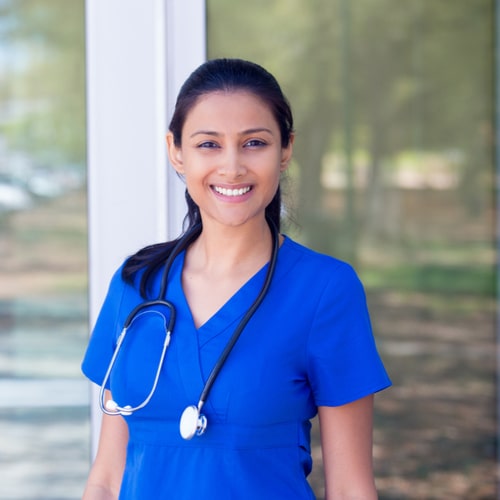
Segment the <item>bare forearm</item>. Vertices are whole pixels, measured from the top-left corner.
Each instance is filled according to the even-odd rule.
[[[320,407],[319,412],[322,443],[323,460],[325,472],[326,500],[377,500],[377,495],[373,475],[372,452],[372,428],[373,396],[368,396],[361,399],[339,407]]]
[[[118,500],[126,458],[126,449],[128,441],[128,428],[123,418],[108,415],[104,415],[102,421],[101,432],[98,451],[94,462],[91,468],[82,500]],[[106,399],[112,399],[111,393],[107,392]]]
[[[83,495],[82,500],[117,500],[118,496],[112,492],[108,489],[98,485],[91,484],[87,484],[87,486]]]
[[[366,487],[361,486],[357,491],[352,491],[352,487],[349,492],[335,491],[326,491],[325,500],[377,500],[378,496],[376,490],[374,486],[366,485]]]

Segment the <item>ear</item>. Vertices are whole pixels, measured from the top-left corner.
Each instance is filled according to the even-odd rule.
[[[168,154],[170,162],[175,170],[180,174],[184,174],[184,168],[181,148],[176,146],[174,142],[174,138],[172,133],[168,132],[166,135],[166,139]]]
[[[295,135],[291,133],[288,145],[282,149],[280,165],[280,171],[283,172],[287,169],[291,160],[293,152],[293,145],[295,137]]]

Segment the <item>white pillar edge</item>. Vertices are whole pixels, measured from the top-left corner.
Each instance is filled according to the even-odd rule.
[[[179,89],[192,71],[206,60],[206,0],[166,0],[166,12],[167,82],[167,116],[171,117]],[[182,231],[182,223],[186,210],[186,205],[184,197],[184,186],[171,166],[167,171],[169,207],[168,214],[168,223],[169,237],[177,236]]]

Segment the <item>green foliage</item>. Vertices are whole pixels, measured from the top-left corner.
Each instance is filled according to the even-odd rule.
[[[84,164],[86,147],[85,120],[85,73],[84,2],[80,0],[4,0],[0,6],[0,39],[5,55],[0,80],[0,101],[7,103],[13,111],[9,119],[2,121],[0,131],[10,149],[25,152],[40,164],[53,167],[63,163]]]
[[[412,262],[383,269],[377,268],[366,270],[362,273],[363,280],[368,289],[373,290],[381,289],[394,290],[401,292],[416,291],[426,293],[463,294],[495,297],[497,290],[496,277],[494,267],[485,265],[458,265],[416,264]]]

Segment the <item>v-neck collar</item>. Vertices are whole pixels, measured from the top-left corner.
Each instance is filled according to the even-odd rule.
[[[182,271],[186,252],[182,252],[174,261],[170,273],[167,290],[167,299],[173,302],[177,310],[177,321],[172,336],[178,347],[175,351],[180,378],[188,404],[194,404],[201,393],[209,374],[236,328],[239,321],[247,311],[259,293],[263,283],[267,269],[268,263],[252,277],[210,318],[201,327],[196,328],[187,300],[182,287]],[[215,409],[219,406],[214,404],[213,398],[209,398],[206,403],[212,412],[218,413],[220,418],[224,417]]]
[[[211,317],[199,327],[195,326],[194,319],[182,285],[182,273],[186,252],[184,251],[178,257],[172,268],[172,275],[170,279],[169,289],[172,286],[173,295],[179,299],[178,307],[189,317],[192,327],[198,334],[200,348],[206,342],[233,326],[233,331],[238,320],[244,315],[258,295],[263,284],[269,263],[267,263],[241,286]]]

